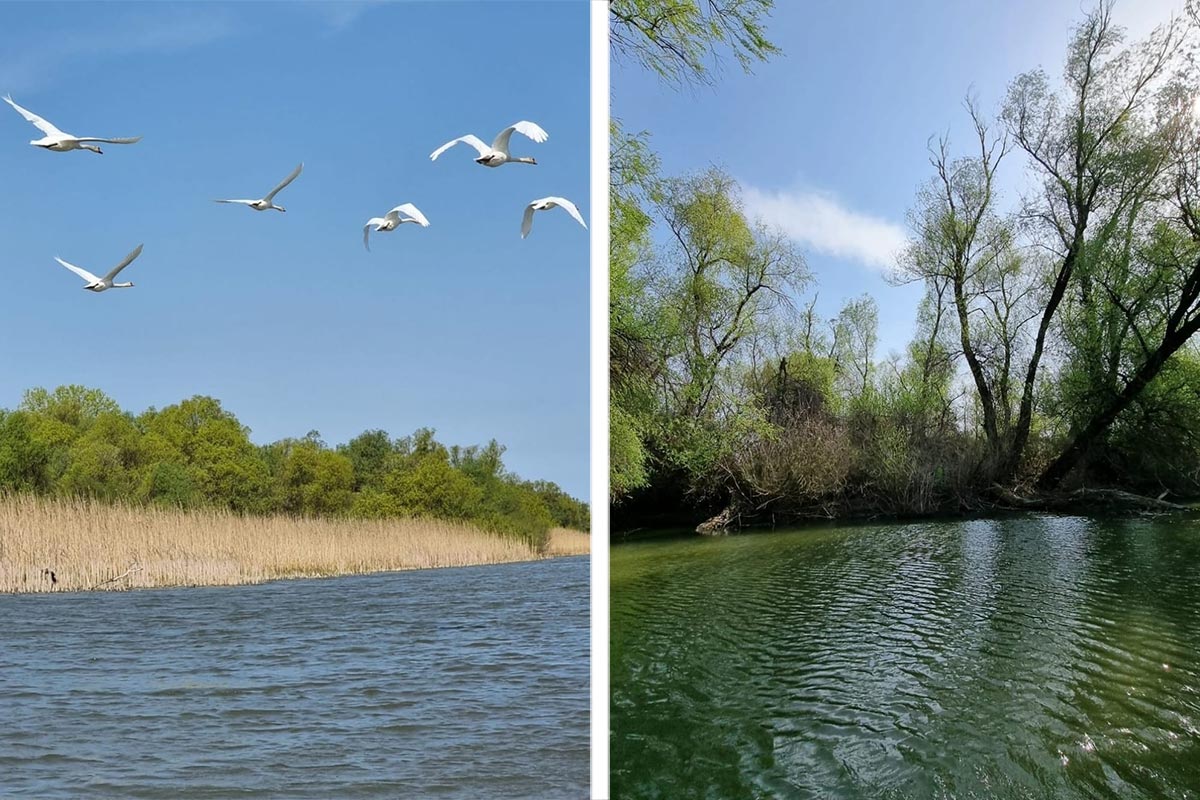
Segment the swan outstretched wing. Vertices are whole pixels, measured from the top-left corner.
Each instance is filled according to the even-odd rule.
[[[69,263],[56,256],[55,259],[58,263],[75,273],[82,278],[90,283],[99,283],[101,279],[84,269]]]
[[[378,227],[387,221],[383,218],[370,218],[367,222],[363,230],[363,237],[364,245],[369,253],[369,235],[372,227]]]
[[[533,217],[535,209],[534,207],[536,202],[528,204],[524,213],[521,229],[521,236],[523,239],[527,237],[531,229]]]
[[[461,142],[469,145],[475,149],[481,156],[485,156],[490,152],[490,148],[481,140],[472,134],[468,134],[450,141],[440,147],[430,155],[431,160],[435,160],[444,152],[456,144]]]
[[[499,132],[491,148],[495,150],[507,153],[512,133],[515,131],[524,135],[537,143],[545,142],[548,138],[548,134],[537,124],[529,121],[520,121]]]
[[[270,203],[275,195],[287,186],[299,176],[303,168],[303,163],[300,163],[287,177],[268,194],[262,199]]]
[[[556,206],[561,207],[565,210],[581,225],[586,229],[587,225],[581,214],[573,202],[565,198],[554,196],[549,196],[531,202],[526,208],[522,225],[522,238],[526,237],[530,231],[535,210],[548,210]]]
[[[394,208],[387,214],[390,217],[395,214],[398,219],[400,214],[406,215],[407,219],[402,219],[399,221],[404,221],[415,222],[424,227],[428,227],[430,223],[421,211],[411,203],[405,203]]]
[[[9,95],[2,98],[27,120],[41,131],[48,136],[68,136],[44,119],[15,103]]]
[[[550,202],[565,209],[576,221],[586,229],[587,225],[581,214],[573,202],[561,197],[548,197],[543,199],[543,202]]]
[[[104,280],[109,281],[113,280],[118,274],[141,254],[144,245],[140,244],[126,256],[124,260],[117,265],[104,276]]]
[[[133,144],[138,142],[142,139],[141,135],[136,137],[107,138],[95,137],[73,137],[76,141],[83,142],[97,142],[117,144]]]

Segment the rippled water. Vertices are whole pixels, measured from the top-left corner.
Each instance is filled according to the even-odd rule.
[[[0,597],[0,797],[73,798],[584,798],[588,780],[588,559],[566,558],[539,562],[225,588],[156,590],[116,593]]]
[[[1096,521],[1077,518],[1028,517],[1003,520],[822,529],[708,539],[696,537],[614,546],[612,557],[612,785],[614,798],[789,798],[793,797],[972,798],[1200,798],[1200,521]]]

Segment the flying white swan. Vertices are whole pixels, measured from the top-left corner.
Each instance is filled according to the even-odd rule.
[[[427,227],[430,223],[420,210],[410,203],[405,203],[392,209],[383,217],[374,217],[368,220],[363,230],[363,237],[364,245],[369,252],[369,235],[373,225],[376,233],[392,231],[404,223],[416,223],[423,227]]]
[[[460,142],[468,144],[478,152],[479,156],[474,162],[490,167],[498,167],[508,162],[530,164],[537,164],[533,157],[512,157],[509,153],[509,144],[512,133],[516,131],[538,143],[546,142],[548,135],[538,124],[528,121],[520,121],[500,132],[490,147],[474,135],[468,134],[453,140],[443,145],[431,154],[431,160],[435,160],[445,151]]]
[[[273,204],[273,197],[291,183],[301,172],[303,168],[303,162],[297,166],[293,172],[264,197],[256,200],[242,199],[220,199],[213,201],[219,203],[225,203],[242,204],[250,207],[257,211],[272,209],[282,212],[286,212],[286,208]]]
[[[90,143],[95,142],[118,144],[132,144],[138,142],[142,137],[119,138],[77,137],[60,130],[46,120],[15,103],[9,95],[2,98],[28,121],[45,134],[44,138],[29,141],[31,145],[58,152],[64,152],[72,150],[89,150],[98,154],[103,154],[102,148]]]
[[[548,210],[557,207],[561,207],[565,210],[586,229],[587,225],[577,208],[571,201],[561,197],[550,196],[533,201],[526,207],[521,228],[521,235],[523,239],[530,233],[533,219],[534,212]]]
[[[114,283],[113,278],[141,254],[144,245],[139,244],[137,248],[133,251],[119,264],[102,277],[98,277],[88,271],[67,262],[56,256],[55,260],[63,266],[75,273],[89,283],[83,288],[95,292],[102,292],[111,288],[126,288],[135,286],[132,282]]]

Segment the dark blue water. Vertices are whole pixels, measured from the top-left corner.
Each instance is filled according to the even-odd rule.
[[[589,761],[588,559],[564,558],[541,562],[288,582],[246,587],[0,597],[0,797],[73,798],[586,798]]]

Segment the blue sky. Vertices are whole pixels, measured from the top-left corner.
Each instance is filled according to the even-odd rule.
[[[973,91],[989,116],[998,110],[1008,83],[1019,73],[1040,66],[1057,79],[1072,29],[1092,5],[1078,0],[1016,0],[1000,3],[917,0],[901,3],[860,0],[805,2],[777,0],[767,34],[785,53],[745,76],[733,61],[727,62],[714,86],[672,89],[632,64],[616,61],[612,75],[613,112],[629,130],[649,130],[667,175],[720,165],[741,182],[748,210],[785,229],[801,246],[816,277],[812,290],[820,293],[818,307],[825,319],[834,316],[845,301],[866,292],[879,304],[880,344],[876,357],[903,350],[913,333],[920,288],[890,286],[884,278],[907,234],[906,215],[919,185],[931,176],[927,147],[930,138],[949,132],[956,153],[969,146],[969,121],[961,103]],[[1135,36],[1144,35],[1182,6],[1181,0],[1119,0],[1113,16]],[[1016,205],[1023,182],[1021,160],[1014,156],[1003,170],[1004,203]]]
[[[524,477],[554,480],[574,495],[586,498],[588,482],[588,234],[562,210],[540,213],[527,241],[518,235],[524,206],[544,195],[563,195],[588,215],[588,28],[585,2],[483,2],[191,4],[0,4],[0,92],[77,136],[144,136],[140,144],[104,146],[105,154],[45,152],[26,144],[41,135],[6,105],[0,105],[0,327],[6,342],[0,361],[0,406],[12,408],[27,387],[78,383],[103,389],[131,411],[163,406],[195,394],[214,395],[264,442],[317,429],[333,445],[373,427],[401,436],[428,425],[444,443],[473,444],[495,438],[507,446],[506,464]],[[538,122],[551,136],[543,145],[514,134],[512,153],[537,157],[538,165],[488,169],[472,163],[474,152],[461,144],[432,164],[427,155],[449,139],[471,132],[490,142],[500,129],[522,118]],[[120,276],[136,288],[95,294],[53,260],[56,255],[101,275],[142,241],[145,253]],[[406,201],[415,203],[433,224],[373,235],[371,254],[361,245],[364,221]],[[215,197],[261,197],[303,160],[306,171],[276,198],[287,214],[212,203]]]

